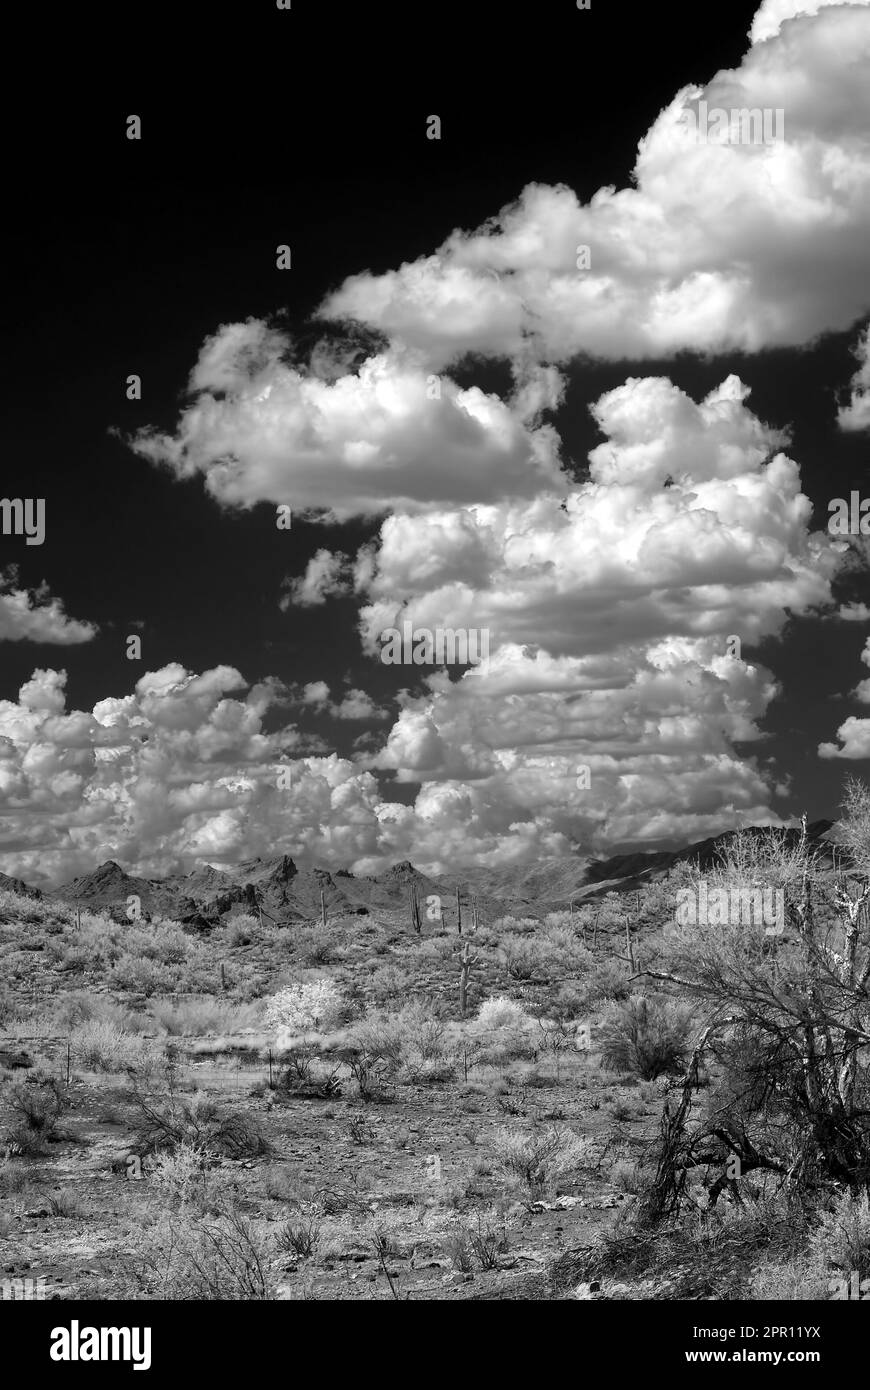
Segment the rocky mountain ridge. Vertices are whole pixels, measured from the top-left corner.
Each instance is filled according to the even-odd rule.
[[[248,860],[229,870],[203,864],[188,874],[149,879],[129,874],[113,859],[49,892],[31,888],[21,880],[0,873],[0,887],[21,895],[66,901],[125,918],[129,898],[138,898],[143,916],[171,918],[195,928],[208,929],[234,909],[259,913],[283,926],[320,919],[322,901],[328,918],[407,908],[410,890],[415,888],[425,913],[425,899],[440,896],[445,914],[455,914],[455,892],[459,888],[465,913],[472,895],[476,897],[485,916],[539,914],[614,892],[632,891],[667,875],[675,864],[692,859],[704,868],[713,865],[723,841],[734,831],[674,850],[634,851],[599,860],[575,856],[498,869],[473,868],[448,876],[432,877],[405,860],[374,876],[356,876],[347,871],[298,866],[289,855]],[[815,821],[806,828],[826,867],[833,867],[836,841],[835,822]],[[785,837],[796,837],[799,832],[787,829]],[[753,828],[750,833],[763,834],[765,828]]]

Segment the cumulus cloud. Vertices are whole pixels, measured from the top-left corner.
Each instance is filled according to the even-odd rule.
[[[17,587],[18,575],[16,567],[12,566],[0,574],[0,641],[28,641],[58,645],[73,645],[88,642],[96,636],[98,630],[95,624],[70,618],[65,612],[63,602],[58,598],[51,598],[48,586],[44,583],[34,590]]]
[[[143,676],[129,695],[100,700],[91,711],[65,709],[66,672],[40,669],[20,689],[18,701],[0,701],[0,842],[5,870],[33,880],[60,881],[110,856],[141,873],[184,871],[200,860],[233,863],[249,855],[289,848],[334,862],[347,862],[378,847],[378,797],[372,776],[339,758],[300,757],[305,741],[293,725],[264,733],[263,715],[282,698],[278,683],[264,682],[249,688],[238,671],[226,665],[195,675],[174,663]],[[292,768],[293,793],[278,787],[280,768]]]
[[[868,326],[860,337],[856,346],[855,353],[860,365],[851,382],[851,398],[849,404],[838,409],[837,421],[839,428],[848,432],[855,432],[870,429],[870,326]]]
[[[822,743],[818,750],[820,757],[827,759],[857,760],[870,758],[870,719],[851,716],[842,723],[837,731],[841,746],[831,742]],[[852,693],[853,698],[864,704],[870,704],[870,677],[860,682]],[[870,637],[867,637],[860,659],[864,665],[870,666]]]
[[[590,480],[559,497],[413,517],[390,517],[383,523],[369,603],[360,611],[363,641],[374,655],[384,627],[489,627],[492,653],[487,670],[472,668],[458,681],[441,672],[428,677],[424,694],[402,694],[399,717],[368,765],[421,786],[415,808],[462,806],[479,826],[500,826],[498,853],[508,858],[519,844],[505,817],[597,850],[618,840],[688,839],[714,833],[736,819],[778,821],[770,802],[779,789],[743,748],[764,739],[762,720],[778,688],[769,670],[741,656],[741,648],[781,634],[789,616],[833,612],[831,585],[844,557],[827,533],[811,531],[812,503],[801,491],[799,468],[781,449],[786,438],[750,412],[746,387],[733,375],[697,404],[665,378],[634,378],[601,398],[592,409],[608,439],[590,453]],[[591,787],[578,786],[579,767],[590,768]]]
[[[840,607],[836,616],[841,620],[846,621],[855,621],[862,622],[870,620],[870,607],[863,603],[849,603]]]
[[[180,478],[198,477],[223,506],[288,503],[313,520],[380,519],[379,537],[352,558],[323,547],[285,588],[280,606],[319,606],[336,595],[359,594],[362,649],[376,660],[385,627],[488,629],[491,661],[459,678],[399,669],[398,715],[376,745],[369,729],[355,741],[356,760],[311,756],[294,729],[263,733],[265,711],[282,700],[345,720],[383,717],[361,688],[335,699],[323,680],[289,693],[268,682],[251,693],[233,667],[193,676],[175,664],[142,680],[131,697],[65,715],[59,674],[38,671],[6,716],[13,808],[14,872],[45,861],[84,864],[95,847],[148,869],[283,850],[365,873],[405,856],[434,871],[472,863],[496,866],[582,849],[601,854],[616,841],[687,840],[745,821],[778,821],[771,804],[788,782],[745,749],[763,746],[765,713],[778,690],[772,673],[734,648],[780,637],[790,619],[806,616],[864,620],[865,605],[835,605],[831,582],[866,563],[866,538],[817,533],[786,432],[757,418],[736,375],[697,402],[664,377],[631,377],[591,406],[603,440],[589,455],[589,479],[577,485],[562,468],[560,438],[545,417],[563,404],[561,365],[584,355],[618,361],[801,345],[857,322],[870,306],[870,12],[864,4],[763,0],[742,65],[677,93],[640,142],[632,187],[600,189],[585,205],[569,187],[532,184],[478,230],[456,230],[434,253],[384,273],[351,275],[320,307],[335,330],[301,361],[289,336],[259,318],[223,326],[202,346],[175,433],[140,432],[133,448]],[[764,145],[734,143],[735,129],[698,141],[687,118],[705,101],[709,109],[782,108],[786,138]],[[459,385],[447,371],[470,353],[509,360],[514,380],[509,397]],[[58,785],[74,810],[67,830],[25,799],[40,794],[44,776],[82,779]],[[870,721],[850,719],[821,757],[867,757]],[[858,429],[866,401],[867,337],[841,426]],[[72,720],[82,759],[56,766],[55,733]],[[420,787],[413,805],[384,800],[373,774]],[[292,795],[275,788],[277,763],[292,767]],[[31,735],[47,745],[45,755],[22,751]],[[158,796],[161,775],[178,795]]]
[[[866,704],[870,704],[870,677],[859,683],[854,693],[855,697],[862,703]],[[868,637],[860,659],[866,666],[870,667],[870,637]]]
[[[351,276],[321,307],[326,318],[359,322],[419,351],[436,368],[470,352],[509,357],[529,351],[542,360],[565,361],[584,353],[607,359],[662,357],[684,350],[706,353],[806,344],[823,332],[846,328],[870,308],[870,12],[864,0],[857,4],[806,5],[814,14],[789,4],[765,5],[757,18],[753,45],[737,70],[721,70],[706,86],[682,88],[640,141],[632,188],[603,187],[584,205],[569,187],[533,184],[476,232],[454,231],[433,254],[377,276],[367,272]],[[765,145],[734,143],[735,128],[699,141],[686,112],[696,113],[703,99],[710,110],[782,109],[786,138]],[[590,268],[583,267],[582,246],[589,247]]]
[[[290,340],[258,319],[224,326],[203,347],[189,383],[193,401],[183,412],[174,437],[144,430],[130,442],[137,453],[185,478],[201,474],[209,491],[223,504],[247,508],[259,502],[292,503],[294,512],[321,514],[332,520],[378,514],[390,508],[413,510],[435,503],[469,503],[494,495],[530,496],[541,486],[555,485],[561,475],[556,431],[530,417],[533,399],[548,407],[559,398],[561,378],[525,374],[519,383],[517,407],[475,387],[461,389],[449,377],[432,375],[410,355],[386,351],[367,358],[357,369],[332,380],[284,362],[281,354],[290,350]]]
[[[750,37],[753,44],[758,43],[776,36],[785,22],[799,16],[813,15],[829,5],[843,3],[843,0],[764,0],[754,16],[750,31]],[[855,0],[857,4],[863,0]]]
[[[733,654],[730,636],[749,644],[780,633],[788,615],[826,611],[842,553],[825,532],[813,534],[796,464],[782,452],[783,436],[751,414],[745,387],[732,376],[698,405],[666,379],[633,379],[597,401],[594,414],[608,438],[591,453],[589,480],[560,497],[387,518],[368,564],[369,602],[361,614],[364,638],[375,653],[378,622],[409,616],[420,625],[493,625],[493,654],[487,671],[472,667],[460,681],[433,673],[420,694],[399,694],[399,714],[378,750],[360,744],[357,760],[309,755],[292,724],[267,734],[263,719],[274,706],[297,703],[342,719],[375,719],[382,713],[359,688],[334,701],[326,681],[309,682],[299,694],[272,680],[248,689],[240,671],[225,665],[195,675],[176,662],[142,676],[130,695],[102,700],[90,712],[65,709],[65,672],[37,670],[14,702],[0,702],[0,832],[5,868],[24,877],[62,879],[109,856],[144,874],[180,871],[199,861],[234,863],[253,854],[284,851],[365,874],[405,856],[436,872],[472,862],[496,867],[582,848],[598,854],[615,841],[685,839],[718,832],[736,819],[770,822],[778,783],[741,750],[763,738],[761,722],[777,685],[765,668]],[[385,800],[373,773],[421,784],[413,806]],[[290,787],[278,787],[281,768],[290,770]],[[588,766],[591,786],[577,777]]]
[[[377,706],[367,692],[354,688],[349,689],[345,696],[338,703],[332,700],[328,684],[323,681],[307,683],[302,690],[301,704],[313,706],[320,713],[328,713],[334,718],[341,720],[382,720],[388,718],[388,711]]]
[[[283,612],[293,605],[308,607],[324,605],[328,598],[346,594],[351,591],[350,561],[342,552],[332,552],[322,547],[308,562],[304,576],[294,580],[285,580],[283,587],[287,590],[278,602]]]
[[[277,686],[266,682],[248,689],[238,671],[226,666],[195,675],[175,663],[143,677],[130,695],[100,700],[91,711],[66,710],[66,671],[39,670],[20,688],[18,701],[0,701],[0,842],[5,870],[35,882],[57,883],[109,856],[141,875],[182,872],[201,862],[231,865],[255,854],[288,852],[311,861],[366,873],[411,854],[431,866],[447,867],[454,848],[462,847],[468,861],[565,849],[565,838],[554,832],[546,816],[521,816],[503,806],[489,808],[473,789],[430,787],[418,809],[383,800],[372,773],[339,756],[301,756],[302,738],[292,725],[264,734],[262,717],[278,696]],[[362,692],[350,691],[343,704],[365,703]]]
[[[801,491],[799,467],[778,448],[785,436],[759,421],[747,407],[748,389],[732,375],[698,405],[665,378],[634,378],[600,398],[592,410],[609,439],[590,453],[590,479],[564,497],[542,495],[528,503],[504,503],[449,513],[390,517],[382,524],[376,570],[360,620],[365,649],[380,652],[380,633],[407,620],[420,627],[489,628],[491,651],[506,643],[539,645],[552,654],[588,656],[665,638],[736,634],[747,644],[781,631],[786,609],[805,614],[831,605],[830,583],[843,558],[827,533],[811,533],[812,503]]]
[[[870,758],[870,719],[851,716],[842,723],[837,731],[837,736],[840,740],[840,746],[829,741],[819,745],[819,756],[825,759],[862,760]]]
[[[112,786],[112,809],[98,834],[151,864],[201,857],[231,861],[269,846],[369,873],[395,857],[408,857],[434,871],[469,862],[494,866],[580,849],[600,854],[616,841],[684,840],[716,833],[736,821],[778,821],[773,804],[784,784],[746,749],[764,744],[764,716],[778,688],[770,672],[734,649],[780,635],[789,617],[835,613],[831,585],[853,554],[823,531],[812,532],[812,511],[785,433],[753,414],[746,385],[731,375],[698,403],[666,378],[631,378],[592,406],[603,440],[590,452],[588,481],[538,489],[534,496],[396,512],[383,520],[377,540],[352,567],[339,566],[365,595],[359,624],[364,647],[375,658],[384,626],[490,628],[491,663],[454,678],[398,668],[397,676],[416,686],[398,694],[399,712],[378,747],[358,739],[356,759],[279,757],[280,735],[262,734],[265,694],[254,712],[256,751],[239,764],[239,724],[253,718],[239,673],[228,667],[194,678],[175,665],[142,679],[128,705],[111,703],[112,718],[145,722],[150,742],[171,740],[164,775],[180,780],[183,806],[153,796],[153,827],[133,800],[148,783],[147,764]],[[371,702],[360,689],[334,700],[326,682],[314,681],[285,699],[337,718],[375,718]],[[384,800],[374,774],[420,786],[413,806]],[[340,572],[327,551],[309,575],[312,592]],[[218,724],[229,729],[215,768],[202,767],[201,745],[215,743]],[[292,767],[292,795],[274,788],[277,761]],[[548,384],[532,379],[530,410]]]

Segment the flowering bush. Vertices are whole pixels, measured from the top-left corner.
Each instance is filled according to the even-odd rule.
[[[518,1026],[531,1022],[520,1004],[506,996],[492,996],[483,1001],[478,1011],[477,1022],[482,1029],[493,1029]]]
[[[269,1002],[266,1012],[267,1025],[291,1034],[325,1030],[334,1027],[339,1022],[343,1007],[343,1000],[335,983],[327,978],[310,982],[296,984],[279,991]]]

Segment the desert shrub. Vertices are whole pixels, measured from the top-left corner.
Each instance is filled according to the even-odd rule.
[[[244,1214],[235,1202],[223,1196],[214,1215],[198,1216],[187,1206],[164,1213],[156,1224],[144,1230],[134,1251],[129,1276],[133,1288],[130,1295],[161,1299],[202,1301],[265,1300],[274,1297],[275,1287],[272,1250],[268,1236]]]
[[[620,1001],[629,997],[631,990],[624,964],[614,960],[606,960],[594,966],[583,982],[584,987],[583,992],[584,1006],[587,1010],[604,1001]]]
[[[219,998],[209,996],[200,998],[187,998],[179,1000],[153,999],[149,1005],[149,1013],[158,1025],[170,1036],[199,1036],[209,1034],[232,1034],[262,1026],[263,1008],[257,1004],[242,1005],[231,1003]]]
[[[148,996],[160,993],[171,993],[178,989],[182,975],[177,967],[169,966],[141,956],[125,953],[118,960],[108,973],[109,985],[116,990],[142,994]]]
[[[334,1028],[342,1016],[343,1002],[339,988],[332,980],[325,978],[303,983],[294,984],[280,991],[271,998],[266,1009],[266,1023],[288,1037],[292,1035]]]
[[[467,1230],[450,1231],[445,1242],[445,1251],[453,1267],[457,1272],[470,1273],[473,1268],[473,1249]]]
[[[544,919],[544,925],[547,929],[552,928],[565,929],[571,931],[574,935],[575,928],[574,915],[570,910],[562,909],[547,913]]]
[[[498,1220],[491,1216],[484,1217],[482,1213],[478,1212],[474,1223],[466,1229],[470,1247],[482,1270],[496,1270],[499,1266],[499,1257],[510,1250],[505,1218]]]
[[[554,964],[558,966],[560,972],[568,971],[574,974],[582,974],[590,970],[594,964],[594,958],[591,951],[584,945],[572,927],[566,922],[562,923],[548,918],[545,925],[538,935],[538,941],[547,954],[549,968]],[[567,914],[551,914],[551,918],[558,918]]]
[[[534,1061],[538,1054],[538,1039],[532,1022],[513,1026],[506,1026],[478,1034],[481,1050],[476,1060],[483,1065],[493,1067],[503,1067],[514,1061]],[[476,1022],[471,1028],[477,1028]]]
[[[664,1073],[676,1072],[684,1064],[689,1034],[690,1014],[688,1010],[668,1000],[635,995],[625,1002],[609,1006],[599,1031],[598,1040],[603,1066],[627,1072],[644,1080],[652,1080]]]
[[[148,1174],[164,1196],[172,1202],[184,1205],[194,1198],[201,1198],[205,1188],[205,1171],[206,1151],[199,1145],[182,1139],[173,1151],[164,1151],[154,1155]]]
[[[29,1179],[27,1166],[16,1159],[10,1159],[0,1164],[0,1190],[5,1194],[12,1195],[22,1192],[27,1186]]]
[[[259,920],[252,915],[245,913],[238,913],[225,921],[221,929],[221,938],[226,946],[231,948],[249,945],[256,940],[259,933]]]
[[[618,1191],[630,1193],[636,1193],[639,1189],[641,1182],[638,1164],[625,1159],[619,1159],[613,1165],[610,1171],[611,1186]]]
[[[554,961],[554,953],[549,942],[535,937],[511,933],[502,938],[498,954],[499,959],[511,978],[520,981],[529,980],[549,973]]]
[[[144,1075],[152,1073],[163,1058],[160,1050],[152,1041],[124,1031],[113,1022],[103,1019],[93,1019],[76,1026],[70,1036],[71,1052],[76,1064],[93,1071],[112,1073],[132,1068]]]
[[[519,1185],[527,1198],[533,1200],[544,1194],[553,1180],[578,1166],[588,1154],[588,1145],[569,1129],[558,1125],[530,1132],[504,1128],[497,1131],[493,1141],[494,1167],[506,1181]]]
[[[125,930],[123,941],[125,949],[132,953],[165,965],[179,965],[193,962],[205,955],[202,943],[188,935],[177,923],[167,920],[159,920],[144,924],[139,924]]]
[[[320,926],[301,930],[296,937],[296,946],[304,962],[311,967],[330,964],[341,956],[339,939],[333,930]]]
[[[44,925],[50,910],[45,902],[20,896],[8,889],[2,888],[0,892],[0,922],[13,924]]]
[[[81,1024],[93,1021],[107,1021],[129,1033],[142,1032],[143,1016],[127,1009],[107,996],[84,991],[66,991],[53,1002],[51,1017],[57,1029],[63,1031],[71,1031]]]
[[[482,1002],[478,1011],[477,1023],[482,1030],[486,1030],[522,1026],[531,1022],[522,1005],[507,996],[490,996]]]
[[[638,1117],[638,1110],[628,1102],[620,1099],[615,1099],[611,1104],[611,1114],[614,1120],[618,1123],[624,1123]]]
[[[829,1277],[821,1272],[807,1256],[796,1256],[782,1262],[764,1262],[757,1266],[751,1276],[749,1284],[749,1297],[754,1300],[797,1301],[819,1301],[828,1299],[830,1295],[828,1288]]]
[[[347,1040],[374,1060],[383,1061],[392,1076],[396,1074],[404,1061],[407,1044],[407,1028],[400,1015],[371,1009],[365,1017],[353,1025],[347,1032]]]
[[[67,1190],[62,1190],[58,1193],[47,1197],[45,1204],[50,1216],[56,1219],[80,1219],[88,1214],[88,1208],[77,1195]]]
[[[22,1018],[21,1010],[11,991],[5,985],[0,985],[0,1027],[6,1027]]]
[[[96,967],[99,963],[94,961],[90,951],[86,946],[68,945],[60,942],[51,953],[60,969],[67,974],[74,975],[85,975],[89,969]]]
[[[377,1004],[384,1005],[402,1001],[407,998],[413,978],[405,971],[391,963],[379,967],[371,977],[370,986],[371,996]]]
[[[342,1089],[339,1066],[322,1062],[316,1055],[317,1050],[315,1046],[304,1040],[283,1054],[289,1064],[277,1081],[277,1089],[300,1099],[324,1099],[340,1096]]]
[[[870,1199],[866,1191],[858,1197],[844,1190],[838,1197],[832,1210],[822,1213],[818,1226],[809,1241],[809,1253],[819,1271],[833,1266],[847,1275],[855,1271],[862,1280],[870,1277]]]
[[[447,1023],[433,1004],[417,1000],[405,1005],[396,1017],[399,1045],[397,1056],[402,1066],[402,1078],[417,1084],[440,1084],[452,1078],[454,1071],[453,1061],[447,1056],[451,1046],[451,1035]]]
[[[181,1144],[193,1145],[209,1154],[237,1158],[259,1157],[272,1151],[256,1117],[231,1110],[223,1110],[200,1093],[182,1097],[171,1091],[167,1101],[145,1093],[135,1081],[128,1095],[134,1109],[136,1134],[134,1148],[142,1154],[177,1150]]]
[[[302,1204],[297,1220],[286,1223],[279,1231],[276,1242],[278,1249],[286,1253],[293,1254],[302,1259],[308,1259],[314,1254],[319,1243],[323,1218],[323,1209],[318,1203]]]
[[[2,1140],[11,1154],[32,1155],[44,1152],[46,1145],[58,1137],[57,1125],[69,1103],[64,1086],[56,1077],[39,1070],[22,1079],[6,1083],[0,1091],[0,1101],[9,1118]]]
[[[507,915],[493,922],[489,932],[494,939],[502,939],[508,934],[523,934],[534,933],[540,926],[538,919],[529,917],[520,919],[512,915]]]
[[[387,1059],[375,1056],[363,1048],[349,1047],[336,1054],[346,1063],[354,1079],[360,1099],[367,1103],[384,1100],[389,1096],[392,1079],[395,1075],[395,1069]]]

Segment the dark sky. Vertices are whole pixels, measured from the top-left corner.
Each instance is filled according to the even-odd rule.
[[[361,523],[325,529],[300,522],[276,532],[272,506],[224,514],[197,480],[181,484],[133,454],[119,436],[146,424],[172,430],[199,346],[222,322],[271,315],[302,342],[313,341],[312,310],[345,276],[368,268],[378,273],[433,250],[454,227],[476,227],[533,181],[568,184],[586,199],[602,184],[628,182],[638,139],[680,86],[740,61],[754,4],[638,6],[599,0],[584,14],[567,1],[525,7],[341,5],[295,0],[289,13],[259,4],[192,7],[184,23],[170,7],[121,7],[78,15],[70,26],[71,62],[64,68],[58,33],[52,63],[37,64],[5,127],[7,388],[2,441],[4,495],[46,497],[49,538],[41,548],[3,537],[2,564],[16,563],[26,587],[47,581],[70,615],[99,624],[97,640],[69,648],[6,642],[0,648],[0,698],[12,698],[36,666],[64,666],[69,672],[68,707],[87,708],[108,694],[125,695],[138,674],[177,660],[192,670],[232,663],[252,682],[271,674],[289,682],[325,680],[338,692],[346,680],[381,698],[409,680],[361,655],[352,601],[334,600],[328,610],[278,609],[282,579],[300,574],[321,545],[352,552],[378,528]],[[821,519],[829,498],[861,486],[867,475],[867,440],[835,432],[834,405],[854,369],[852,331],[805,351],[775,351],[755,356],[569,366],[569,397],[558,421],[567,452],[581,472],[586,452],[600,440],[587,404],[634,372],[667,374],[696,399],[734,370],[752,387],[751,407],[764,421],[792,429],[790,450]],[[783,811],[834,816],[845,771],[866,772],[866,763],[822,762],[814,750],[856,706],[846,698],[859,679],[863,627],[801,620],[759,654],[785,687],[762,721],[770,742],[747,751],[771,759],[795,787]],[[309,716],[305,724],[346,756],[361,728]],[[142,621],[143,661],[132,676],[124,639]],[[434,111],[443,119],[441,142],[422,139],[425,118]],[[125,401],[125,378],[135,371],[143,380],[142,402]],[[144,121],[141,143],[125,139],[125,119],[133,111]],[[293,271],[275,269],[275,246],[292,244]],[[407,801],[417,788],[405,785],[389,794]]]

